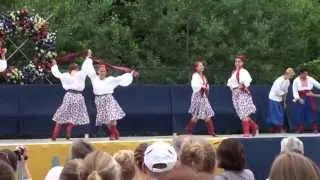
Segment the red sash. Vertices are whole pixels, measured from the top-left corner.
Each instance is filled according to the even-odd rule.
[[[307,93],[311,93],[313,91],[309,90],[302,90],[304,91],[300,91],[298,92],[300,97],[303,98],[303,97],[307,97],[310,102],[311,106],[312,112],[317,112],[317,106],[315,97],[311,96],[307,96]]]

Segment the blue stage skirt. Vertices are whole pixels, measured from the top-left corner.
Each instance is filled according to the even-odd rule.
[[[273,101],[274,100],[269,100],[268,108],[268,114],[267,123],[276,126],[282,126],[284,121],[284,109],[283,102]]]
[[[298,102],[294,103],[294,122],[296,125],[303,124],[309,124],[316,121],[317,119],[317,111],[314,107],[314,109],[312,109],[312,103],[316,103],[315,102],[311,102],[315,100],[309,97],[305,97],[303,98],[305,102],[306,103],[302,104],[297,101]]]

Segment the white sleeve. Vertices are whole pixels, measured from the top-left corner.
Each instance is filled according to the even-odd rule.
[[[97,76],[96,72],[94,68],[92,59],[88,57],[87,57],[83,63],[81,69],[85,74],[89,76],[89,78],[93,79],[94,78]]]
[[[201,90],[202,84],[203,86],[202,80],[199,74],[195,73],[192,75],[191,86],[193,90],[193,92],[197,92]]]
[[[7,61],[5,60],[0,60],[0,72],[2,72],[6,70],[7,66]]]
[[[294,80],[292,88],[294,100],[300,99],[299,93],[298,90],[298,84],[297,80]]]
[[[52,71],[53,76],[59,79],[61,79],[63,75],[59,70],[57,65],[53,65],[51,68],[51,73]]]
[[[282,96],[286,94],[286,91],[282,90],[281,88],[281,84],[285,82],[278,80],[276,80],[273,86],[274,86],[274,93],[278,96]]]
[[[250,74],[247,70],[243,69],[242,68],[240,72],[239,83],[245,85],[247,87],[249,87],[252,81],[251,75]]]
[[[132,73],[125,73],[125,74],[115,77],[111,77],[111,81],[110,83],[115,87],[120,86],[125,87],[130,85],[133,81],[133,77]]]
[[[310,77],[311,82],[315,88],[319,89],[320,91],[320,83],[316,80],[314,78]]]

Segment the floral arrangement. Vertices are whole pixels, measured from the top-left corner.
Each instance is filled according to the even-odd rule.
[[[47,73],[45,73],[43,68],[41,66],[37,66],[31,61],[30,60],[29,64],[24,67],[22,72],[23,72],[24,79],[24,83],[27,84],[33,84],[37,82],[42,81],[44,80]]]
[[[23,85],[24,83],[24,76],[22,72],[22,71],[15,67],[9,67],[5,74],[6,83],[7,82],[11,84],[18,84]]]
[[[45,62],[49,61],[57,56],[55,43],[56,41],[56,34],[49,32],[49,25],[48,21],[37,14],[30,13],[28,9],[20,9],[22,10],[9,12],[9,15],[0,15],[0,41],[4,41],[7,36],[12,36],[18,33],[22,33],[25,36],[31,39],[35,44],[35,57],[39,58],[41,61]]]

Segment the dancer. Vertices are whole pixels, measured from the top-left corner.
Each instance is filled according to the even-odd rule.
[[[284,132],[283,126],[284,118],[284,112],[286,96],[288,92],[288,89],[290,85],[290,79],[292,79],[295,74],[294,70],[292,68],[288,68],[284,73],[284,74],[276,79],[273,84],[269,94],[269,108],[267,122],[272,125],[272,132],[275,133],[279,133]]]
[[[232,99],[235,110],[242,122],[242,125],[243,133],[245,137],[249,137],[251,131],[252,136],[255,136],[258,131],[259,127],[258,126],[253,120],[250,116],[256,112],[256,108],[253,102],[249,87],[252,81],[252,79],[248,71],[243,67],[246,60],[245,56],[243,55],[238,55],[235,59],[235,68],[230,78],[229,79],[227,84],[230,88],[232,92]]]
[[[120,134],[117,128],[117,121],[124,118],[126,114],[122,109],[116,100],[113,96],[114,89],[119,86],[123,87],[128,86],[132,83],[133,79],[133,74],[135,74],[135,71],[131,71],[130,73],[126,73],[122,75],[117,77],[109,76],[107,68],[105,64],[100,64],[97,73],[94,68],[92,59],[89,56],[86,61],[90,63],[86,70],[91,80],[93,86],[93,90],[95,95],[95,102],[97,110],[96,122],[96,126],[107,125],[108,129],[110,133],[109,140],[118,140],[120,135]]]
[[[71,138],[72,128],[77,125],[82,125],[89,124],[90,122],[85,102],[84,97],[82,93],[85,87],[85,80],[87,75],[84,70],[88,64],[88,60],[85,60],[80,70],[78,64],[70,64],[68,68],[68,72],[64,73],[61,73],[58,68],[56,60],[53,60],[51,70],[53,75],[61,81],[63,88],[67,91],[63,99],[63,103],[57,110],[53,117],[53,121],[56,122],[52,136],[52,140],[56,140],[57,136],[59,135],[60,129],[62,124],[67,124],[67,133],[66,138],[69,139]],[[87,57],[91,57],[91,53],[89,50]]]
[[[0,72],[2,72],[6,70],[7,68],[7,61],[5,55],[6,57],[7,50],[6,48],[2,48],[2,46],[3,42],[1,40],[0,42]]]
[[[308,71],[307,70],[302,68],[299,73],[299,76],[294,80],[293,85],[293,93],[295,105],[295,122],[297,125],[297,130],[300,134],[304,132],[304,124],[306,123],[310,123],[312,124],[312,128],[314,133],[318,133],[317,116],[318,113],[316,101],[314,97],[316,95],[312,93],[312,90],[315,86],[315,88],[320,89],[320,83],[313,78],[308,75]]]
[[[188,134],[192,134],[192,132],[193,128],[199,118],[200,119],[205,120],[207,127],[208,134],[215,136],[215,134],[213,122],[212,118],[213,118],[215,113],[214,112],[209,102],[208,98],[209,86],[208,81],[204,73],[204,67],[203,63],[202,58],[198,58],[194,65],[194,72],[192,76],[191,85],[193,91],[191,99],[191,104],[189,110],[189,112],[192,116],[187,125],[185,129],[185,130]]]

